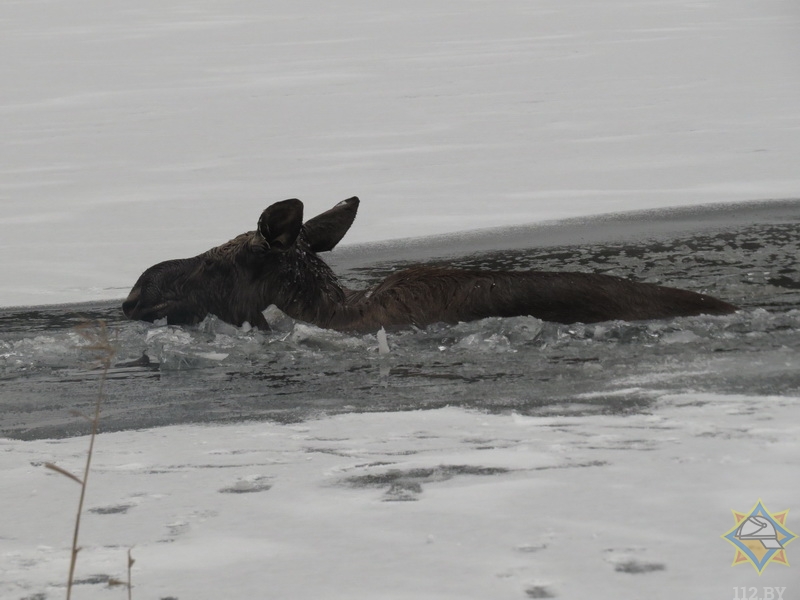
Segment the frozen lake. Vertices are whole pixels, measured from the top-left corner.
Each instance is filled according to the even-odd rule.
[[[777,564],[761,579],[750,566],[729,567],[733,549],[719,537],[730,529],[730,508],[747,511],[761,495],[788,505],[798,494],[795,474],[800,448],[800,285],[797,268],[800,201],[620,215],[406,243],[357,246],[333,255],[339,271],[351,285],[367,284],[411,260],[484,267],[588,270],[606,272],[712,293],[742,306],[734,316],[563,326],[528,318],[496,319],[389,334],[390,354],[379,355],[376,336],[348,336],[275,317],[271,332],[245,331],[211,319],[190,328],[121,321],[119,302],[2,310],[0,314],[2,502],[24,516],[6,525],[0,547],[7,579],[0,587],[10,598],[61,596],[69,523],[60,496],[75,486],[41,467],[47,461],[77,471],[85,451],[87,425],[71,411],[90,412],[100,379],[73,328],[85,316],[108,320],[122,361],[111,370],[92,480],[78,577],[80,594],[104,598],[109,577],[124,578],[125,547],[134,546],[136,591],[171,597],[210,597],[234,588],[238,597],[260,597],[266,586],[278,596],[386,597],[625,598],[723,595],[742,585],[769,584],[784,591],[798,585],[795,571]]]
[[[0,101],[0,253],[15,259],[0,261],[0,307],[120,298],[145,268],[166,258],[194,255],[253,227],[262,209],[276,201],[296,196],[313,215],[352,195],[362,198],[359,220],[345,240],[347,244],[454,232],[629,210],[797,197],[800,183],[796,162],[800,152],[800,20],[794,0],[641,1],[509,0],[501,4],[456,0],[393,2],[285,2],[178,0],[167,5],[148,0],[121,7],[94,0],[67,5],[55,0],[3,3],[0,14],[0,69],[4,83]]]
[[[16,600],[63,598],[77,486],[42,466],[49,461],[78,473],[85,456],[87,427],[72,411],[89,409],[99,381],[73,328],[84,317],[106,319],[117,338],[119,366],[112,368],[84,517],[76,597],[107,598],[125,592],[106,588],[109,577],[124,578],[127,548],[134,547],[134,598],[393,598],[735,599],[743,587],[798,597],[797,544],[786,548],[789,565],[769,564],[761,577],[749,564],[731,567],[735,549],[721,538],[760,497],[772,511],[790,510],[786,526],[796,531],[800,429],[798,241],[800,181],[800,16],[795,0],[629,0],[285,2],[185,0],[114,5],[99,0],[2,2],[0,15],[0,420],[0,596]],[[120,320],[119,303],[143,269],[164,259],[192,256],[252,228],[262,209],[276,200],[298,196],[313,215],[354,194],[362,198],[359,219],[330,260],[349,285],[364,285],[409,262],[606,272],[710,293],[742,306],[735,316],[563,327],[528,319],[493,320],[389,335],[390,354],[378,355],[376,337],[335,334],[284,321],[271,332],[242,331],[211,320],[193,328],[160,327]]]

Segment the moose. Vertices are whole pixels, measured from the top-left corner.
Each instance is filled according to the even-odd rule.
[[[718,316],[736,311],[737,307],[710,296],[679,289],[632,281],[611,275],[576,272],[492,271],[417,266],[393,273],[371,290],[346,290],[319,254],[333,249],[352,226],[360,201],[354,196],[303,223],[303,203],[295,198],[272,204],[262,212],[255,231],[246,232],[221,245],[192,258],[164,261],[144,271],[121,307],[127,318],[152,322],[166,318],[168,324],[196,324],[210,314],[239,327],[245,322],[260,328],[270,328],[262,312],[272,304],[292,318],[322,327],[348,332],[368,332],[412,326],[423,327],[437,322],[454,323],[492,317],[530,316],[560,323],[645,320],[705,314]]]

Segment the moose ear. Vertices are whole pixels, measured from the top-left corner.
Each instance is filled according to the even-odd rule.
[[[286,249],[294,243],[300,232],[302,226],[303,212],[303,205],[301,201],[296,199],[290,199],[271,205],[263,211],[258,222],[258,232],[271,248]]]
[[[332,250],[341,240],[347,232],[354,221],[360,201],[354,196],[337,204],[331,209],[316,216],[308,221],[304,225],[307,240],[313,252],[323,252]]]

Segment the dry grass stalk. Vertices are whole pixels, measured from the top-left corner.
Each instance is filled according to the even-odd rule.
[[[82,323],[77,329],[78,334],[89,343],[81,348],[92,352],[97,363],[102,370],[97,398],[94,407],[94,413],[92,417],[81,415],[88,419],[91,425],[90,441],[82,479],[75,475],[51,463],[46,463],[46,467],[71,479],[81,485],[81,491],[75,521],[66,596],[67,600],[71,599],[77,557],[80,550],[78,545],[80,526],[91,463],[101,412],[101,408],[105,395],[105,388],[108,372],[113,362],[116,350],[104,321]],[[129,577],[128,584],[130,587],[130,568],[132,564],[129,552]]]
[[[123,581],[115,578],[110,578],[108,581],[108,586],[111,587],[123,586],[127,588],[128,600],[132,600],[132,567],[136,560],[132,558],[131,551],[133,549],[129,549],[127,553],[128,558],[127,565],[127,581]]]
[[[128,600],[132,600],[132,567],[136,561],[132,557],[131,553],[131,549],[128,549],[127,556],[128,556],[127,571],[127,580]]]

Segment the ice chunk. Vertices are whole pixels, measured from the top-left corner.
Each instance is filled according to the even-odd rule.
[[[295,321],[274,305],[269,305],[262,313],[269,326],[272,331],[287,333],[291,332],[294,326]]]
[[[506,336],[496,333],[487,335],[481,332],[477,332],[466,336],[456,343],[453,348],[475,350],[486,352],[515,352],[516,350],[512,348],[509,340]]]
[[[388,344],[387,335],[385,330],[382,326],[381,329],[377,332],[378,350],[380,355],[385,355],[390,353],[390,349]]]
[[[300,322],[296,322],[291,333],[284,340],[296,345],[317,350],[327,350],[338,351],[356,348],[362,348],[366,345],[363,340],[332,330],[322,329],[318,327]]]

